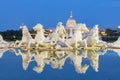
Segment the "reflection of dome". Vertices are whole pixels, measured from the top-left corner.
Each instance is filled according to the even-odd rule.
[[[76,21],[73,19],[72,13],[71,12],[70,18],[67,20],[66,27],[76,27],[77,23],[76,25]]]

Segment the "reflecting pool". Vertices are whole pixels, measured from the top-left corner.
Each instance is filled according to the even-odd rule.
[[[16,49],[0,49],[0,80],[120,80],[120,51],[119,49],[113,50],[114,49],[108,50],[110,49],[100,50],[89,50],[71,51],[42,51],[34,50]]]

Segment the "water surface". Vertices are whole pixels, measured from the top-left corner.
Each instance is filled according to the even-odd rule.
[[[0,52],[0,80],[120,80],[120,75],[119,77],[120,71],[120,51],[118,50],[104,50],[86,51],[72,51],[74,52],[66,51],[50,51],[52,52],[46,51],[37,51],[33,50],[29,51],[19,49],[15,50],[5,50],[1,49]]]

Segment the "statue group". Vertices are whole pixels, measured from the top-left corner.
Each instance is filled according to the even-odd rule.
[[[12,45],[13,47],[17,47],[21,48],[19,47],[31,48],[48,49],[65,49],[63,48],[71,49],[85,47],[99,47],[97,46],[103,47],[107,47],[108,45],[110,46],[111,44],[107,44],[107,43],[99,39],[99,30],[98,25],[95,25],[92,29],[88,29],[84,24],[79,24],[77,28],[75,28],[73,32],[73,29],[72,32],[68,33],[64,26],[63,26],[62,22],[58,22],[58,23],[55,30],[48,36],[46,38],[44,35],[45,29],[44,31],[43,25],[39,23],[40,24],[37,24],[34,28],[33,26],[33,30],[37,32],[34,39],[33,37],[32,39],[32,37],[26,25],[23,25],[19,27],[22,29],[22,38],[19,42],[18,40],[13,43]],[[4,41],[1,35],[0,36],[0,44],[3,44],[0,47],[8,47],[11,45],[8,42]],[[113,42],[112,45],[114,45]],[[82,31],[85,30],[84,32]]]

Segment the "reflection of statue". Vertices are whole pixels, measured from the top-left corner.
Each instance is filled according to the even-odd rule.
[[[90,63],[93,68],[97,73],[98,71],[98,65],[99,61],[98,63],[99,59],[99,54],[94,53],[93,51],[89,51],[88,56],[89,61],[90,59]]]
[[[43,71],[45,64],[45,59],[48,58],[48,54],[50,54],[46,51],[41,51],[43,52],[36,51],[36,55],[35,53],[34,58],[37,64],[37,66],[36,66],[32,69],[38,73],[41,73]]]
[[[27,26],[24,25],[19,27],[22,29],[22,40],[21,41],[17,41],[16,40],[15,45],[16,47],[18,43],[18,47],[23,46],[27,46],[30,40],[32,39],[31,34],[30,34],[28,29]]]
[[[88,70],[89,65],[85,64],[86,65],[82,65],[82,60],[83,56],[78,54],[80,53],[77,51],[76,54],[71,55],[70,58],[73,62],[75,69],[77,73],[86,73],[87,68]]]
[[[119,57],[120,55],[120,49],[110,49],[115,52],[116,52]]]
[[[19,50],[19,53],[22,57],[22,61],[23,69],[26,70],[27,70],[28,67],[30,62],[34,60],[32,60],[33,55],[31,54],[30,50],[26,51],[27,50]]]
[[[57,69],[62,69],[67,58],[70,58],[71,62],[72,61],[75,68],[75,71],[78,73],[86,73],[86,72],[89,67],[89,65],[87,64],[81,64],[84,63],[83,60],[83,59],[90,60],[90,64],[96,72],[98,71],[99,63],[99,57],[100,55],[104,55],[106,51],[107,50],[88,50],[74,51],[76,52],[70,51],[47,51],[31,50],[27,50],[29,51],[22,49],[18,49],[18,52],[17,53],[22,56],[22,61],[23,69],[26,70],[28,68],[29,64],[31,61],[35,61],[37,64],[38,65],[34,66],[33,70],[37,72],[37,73],[41,73],[44,69],[45,65],[49,65],[54,69],[59,68]]]
[[[55,51],[53,55],[51,55],[51,57],[49,59],[49,64],[50,64],[52,68],[57,68],[62,69],[63,64],[64,66],[65,60],[66,60],[68,56],[66,55],[64,54],[66,54],[65,51],[56,51],[56,53]]]
[[[90,61],[90,63],[93,68],[96,72],[98,72],[99,62],[99,56],[105,54],[106,52],[106,50],[97,51],[89,50],[88,51],[87,57]]]
[[[9,49],[0,49],[0,58],[2,58],[3,54]]]

